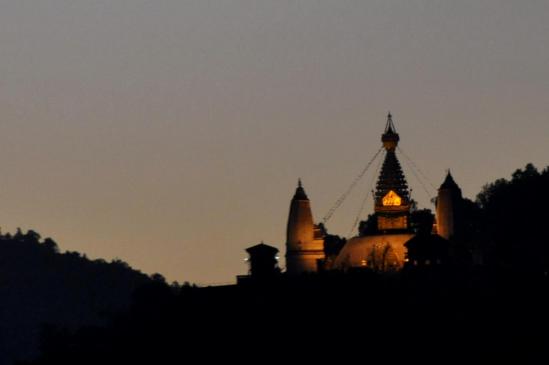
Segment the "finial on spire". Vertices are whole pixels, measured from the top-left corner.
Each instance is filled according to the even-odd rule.
[[[296,189],[296,191],[293,199],[302,200],[308,200],[308,198],[303,187],[302,181],[300,177],[298,180],[298,186]]]
[[[386,150],[394,150],[399,142],[399,136],[393,123],[392,119],[392,115],[389,110],[387,117],[387,121],[384,133],[382,136],[382,141]]]
[[[390,111],[388,111],[387,120],[385,131],[385,133],[396,133],[396,129],[392,120],[392,115]]]

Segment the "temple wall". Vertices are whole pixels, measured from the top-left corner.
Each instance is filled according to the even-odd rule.
[[[325,257],[324,251],[321,248],[320,250],[300,251],[288,251],[286,255],[286,272],[293,275],[302,273],[307,272],[318,272],[318,261],[324,259]]]

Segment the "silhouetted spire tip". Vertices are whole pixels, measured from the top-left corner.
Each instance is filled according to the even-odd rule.
[[[300,179],[302,178],[298,179],[298,185],[296,189],[295,196],[294,194],[293,200],[308,200],[308,198],[303,187],[302,180]]]
[[[385,131],[386,135],[388,133],[392,133],[396,134],[396,129],[392,120],[392,115],[390,111],[389,110],[387,117],[387,121]]]
[[[446,175],[445,179],[440,188],[443,189],[455,188],[459,188],[452,175],[450,169],[447,169],[446,171]]]
[[[388,150],[394,150],[397,146],[400,139],[392,120],[392,115],[389,111],[387,118],[387,121],[385,129],[381,139],[385,148]]]

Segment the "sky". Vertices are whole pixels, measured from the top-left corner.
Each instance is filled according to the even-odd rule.
[[[466,196],[473,199],[485,183],[510,174],[530,161],[540,168],[549,163],[549,3],[545,0],[465,0],[461,1],[387,0],[0,0],[0,224],[3,232],[32,229],[56,240],[62,250],[79,251],[90,258],[121,259],[145,273],[162,273],[168,280],[189,281],[203,285],[233,282],[236,275],[247,273],[244,249],[262,241],[279,248],[283,256],[289,203],[300,177],[311,200],[315,219],[319,222],[381,146],[380,138],[389,109],[401,138],[400,146],[413,163],[400,159],[419,206],[433,209],[429,201],[449,168]],[[347,235],[376,177],[374,165],[327,224],[330,233]],[[363,219],[374,209],[370,198],[361,215]],[[414,176],[412,169],[423,179],[423,186]]]

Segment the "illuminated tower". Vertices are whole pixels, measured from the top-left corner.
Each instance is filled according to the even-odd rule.
[[[318,267],[318,261],[324,259],[324,243],[321,231],[314,223],[311,209],[310,202],[302,186],[301,180],[299,181],[297,189],[291,202],[287,228],[286,257],[286,272],[289,274],[299,274],[305,272],[316,272]]]
[[[456,232],[456,226],[459,222],[459,208],[462,198],[462,194],[461,190],[454,180],[449,170],[444,182],[440,187],[438,193],[436,206],[437,226],[437,234],[446,239],[450,239]]]
[[[410,192],[400,164],[395,153],[399,140],[399,136],[393,123],[391,114],[389,112],[385,129],[382,140],[386,153],[376,187],[374,198],[374,207],[378,231],[350,238],[339,253],[334,262],[333,268],[344,270],[354,267],[366,268],[383,272],[400,270],[404,265],[407,259],[407,250],[406,243],[415,235],[409,230],[408,219],[410,211]]]
[[[389,113],[387,119],[387,124],[382,139],[383,145],[386,151],[386,155],[376,187],[375,200],[375,210],[377,217],[378,231],[403,230],[408,229],[408,218],[410,210],[410,196],[407,183],[400,164],[396,156],[395,150],[399,141],[399,136],[393,123],[391,114]]]

